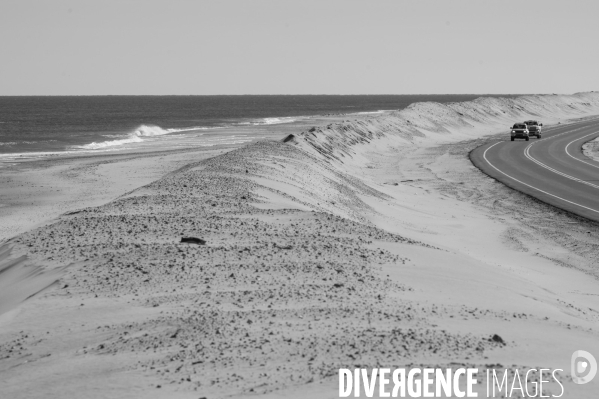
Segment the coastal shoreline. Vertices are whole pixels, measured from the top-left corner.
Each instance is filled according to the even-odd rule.
[[[134,189],[150,183],[187,164],[218,155],[247,144],[247,143],[163,150],[159,147],[140,150],[133,149],[110,152],[59,153],[0,164],[0,182],[2,189],[0,196],[0,243],[28,230],[50,222],[62,214],[82,208],[104,204]],[[328,123],[339,122],[348,117],[345,113],[333,115],[315,115],[295,123],[265,127],[261,127],[260,135],[275,140],[281,139],[287,134],[296,134],[316,123]],[[248,128],[248,134],[257,135]],[[251,139],[251,143],[263,139]],[[357,119],[366,117],[356,115]],[[228,132],[223,131],[225,138]]]
[[[508,121],[535,113],[548,125],[599,114],[599,95],[539,96],[510,100],[487,99],[449,106],[430,103],[416,104],[403,111],[357,120],[335,121],[299,132],[287,132],[285,141],[262,141],[184,164],[184,159],[173,160],[168,174],[101,206],[88,207],[9,240],[15,254],[26,254],[33,265],[79,263],[66,269],[59,285],[0,317],[0,350],[3,391],[20,398],[27,378],[28,396],[82,397],[93,388],[103,398],[115,393],[135,397],[306,397],[333,397],[337,389],[336,371],[339,367],[414,366],[501,368],[549,367],[567,369],[573,349],[597,347],[596,315],[583,309],[599,309],[595,261],[593,251],[599,228],[593,223],[572,218],[493,181],[476,169],[467,158],[468,151],[505,131]],[[575,386],[563,372],[562,381],[577,399],[595,397],[594,385]],[[181,237],[200,237],[206,245],[181,244]]]
[[[206,149],[182,150],[173,150],[165,152],[133,153],[54,158],[22,163],[10,168],[0,169],[0,182],[3,188],[0,198],[0,219],[2,223],[0,229],[0,242],[33,228],[48,223],[62,214],[82,208],[104,204],[127,192],[156,180],[168,173],[194,160],[205,159],[231,149],[231,147]]]

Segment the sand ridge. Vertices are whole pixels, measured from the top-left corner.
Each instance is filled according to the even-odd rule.
[[[68,268],[58,288],[28,302],[3,318],[0,345],[2,389],[13,397],[108,397],[115,392],[129,397],[238,397],[257,396],[334,397],[338,367],[409,367],[414,365],[475,366],[482,368],[525,366],[559,366],[569,361],[568,338],[591,349],[596,341],[596,299],[571,293],[573,287],[591,293],[597,283],[578,270],[593,272],[592,237],[586,254],[567,247],[577,236],[538,216],[550,214],[548,208],[495,183],[471,167],[466,157],[476,123],[489,123],[489,131],[477,131],[480,137],[526,112],[525,106],[552,114],[555,119],[595,113],[598,94],[585,94],[528,100],[481,100],[481,107],[467,115],[478,103],[452,106],[461,112],[454,127],[439,119],[443,132],[430,121],[440,116],[437,104],[416,105],[407,110],[348,123],[313,128],[286,141],[260,142],[186,166],[109,203],[64,215],[56,222],[19,235],[9,242],[15,254],[26,253],[30,262],[62,265],[77,261],[82,264]],[[534,256],[526,237],[530,228],[545,229],[533,242],[546,257]],[[206,245],[181,243],[182,236],[205,239]],[[490,113],[507,106],[509,117]],[[515,211],[522,204],[531,212],[522,215]],[[592,397],[592,387],[576,397]],[[564,267],[556,262],[569,262],[579,268]],[[565,215],[559,215],[561,224],[571,220]],[[108,386],[99,386],[99,374]]]
[[[328,158],[343,162],[346,157],[359,159],[360,147],[382,138],[391,138],[395,143],[408,142],[452,142],[492,134],[509,128],[514,122],[535,118],[547,123],[556,123],[579,116],[595,115],[599,107],[599,92],[587,92],[570,95],[547,95],[521,96],[513,99],[505,98],[482,97],[472,101],[442,104],[431,102],[415,103],[402,110],[389,112],[359,121],[345,121],[314,128],[294,136],[290,142],[298,144],[308,151],[317,152]]]
[[[193,376],[178,382],[224,394],[246,392],[263,383],[265,391],[275,382],[294,384],[333,375],[338,365],[356,357],[350,348],[361,342],[358,353],[371,352],[373,359],[384,344],[390,347],[396,339],[403,342],[402,351],[415,353],[437,341],[438,351],[453,351],[457,348],[482,348],[493,344],[478,337],[461,337],[422,329],[430,322],[407,306],[398,308],[391,303],[385,304],[386,291],[401,292],[409,288],[388,281],[371,268],[376,264],[403,262],[387,251],[367,247],[374,241],[424,244],[328,213],[288,209],[262,210],[251,205],[262,200],[252,193],[256,189],[272,190],[252,181],[252,176],[265,173],[272,178],[278,174],[264,166],[267,156],[292,158],[302,154],[298,149],[277,142],[256,144],[186,168],[107,205],[64,216],[58,223],[22,235],[14,240],[15,247],[28,246],[31,260],[50,259],[54,261],[73,259],[90,262],[64,280],[63,288],[49,296],[76,296],[93,301],[97,297],[119,298],[130,295],[137,305],[160,309],[183,305],[183,313],[111,328],[115,338],[85,352],[98,354],[136,351],[152,356],[157,352],[168,357],[158,360],[148,360],[141,366],[143,370],[176,370],[178,375]],[[322,196],[339,198],[338,206],[359,209],[362,201],[343,197],[351,183],[338,176],[344,184],[330,185],[313,201],[322,201]],[[406,331],[393,329],[386,341],[369,329],[370,324],[388,323],[395,319],[407,319]],[[206,246],[179,244],[180,236],[198,236],[208,241]],[[276,373],[269,367],[268,378],[248,367],[269,362],[277,364]],[[215,381],[216,370],[229,367],[236,372]],[[177,349],[170,351],[162,347],[167,340]],[[376,311],[363,304],[371,301],[378,303]],[[441,344],[448,340],[457,342],[448,349]],[[293,362],[294,357],[308,360],[307,364]],[[284,173],[289,174],[292,165],[288,161]],[[256,350],[268,343],[269,351]],[[306,171],[306,166],[300,163],[296,169]],[[362,320],[363,326],[359,329],[355,319]],[[149,336],[141,333],[149,329],[154,332]],[[356,183],[354,192],[364,186]],[[250,155],[264,154],[260,159]],[[235,354],[245,352],[241,359]]]

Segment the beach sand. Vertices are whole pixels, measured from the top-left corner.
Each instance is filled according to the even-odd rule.
[[[533,115],[551,129],[552,125],[599,114],[599,92],[566,96],[529,96],[516,99],[485,99],[450,105],[423,103],[377,116],[333,121],[299,132],[284,131],[280,140],[262,141],[218,154],[172,154],[152,171],[141,165],[152,157],[128,160],[141,177],[136,188],[129,177],[109,188],[121,173],[117,162],[98,178],[107,191],[92,199],[82,189],[76,210],[29,231],[31,220],[10,219],[17,234],[6,243],[12,252],[0,258],[3,263],[26,256],[10,264],[10,287],[23,287],[22,293],[49,287],[25,302],[11,294],[11,306],[0,317],[0,391],[12,398],[104,398],[337,397],[339,368],[440,366],[491,369],[560,368],[567,398],[595,398],[599,381],[577,386],[570,381],[569,364],[572,352],[581,348],[598,354],[599,291],[596,246],[599,230],[596,224],[569,215],[508,188],[482,174],[468,159],[468,152],[498,134],[505,135],[507,125]],[[549,384],[544,394],[560,394],[559,384]],[[198,244],[180,242],[183,236],[205,240]],[[64,212],[48,201],[49,216]],[[74,168],[46,172],[49,179]],[[68,196],[72,186],[65,184],[62,196]]]

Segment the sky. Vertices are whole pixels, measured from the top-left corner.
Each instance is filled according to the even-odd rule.
[[[569,93],[599,90],[599,2],[574,0],[489,1],[485,0],[392,1],[376,0],[300,0],[223,0],[219,1],[145,0],[61,1],[0,0],[0,95],[165,95],[250,94],[446,94]]]

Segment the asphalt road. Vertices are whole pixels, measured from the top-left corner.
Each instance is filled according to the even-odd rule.
[[[528,142],[521,139],[511,142],[509,131],[506,125],[505,140],[497,140],[481,146],[471,152],[470,157],[473,163],[485,173],[510,187],[537,198],[542,201],[592,220],[599,221],[599,163],[588,158],[582,152],[582,144],[599,136],[599,118],[561,126],[544,127],[542,139],[531,138]]]

